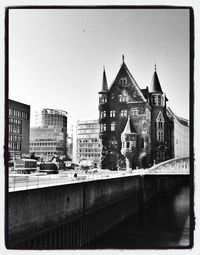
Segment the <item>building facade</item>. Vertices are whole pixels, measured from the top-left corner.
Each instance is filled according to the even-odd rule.
[[[77,123],[76,136],[76,162],[80,163],[80,162],[85,161],[92,162],[94,166],[98,167],[100,166],[101,150],[101,142],[99,138],[99,124],[98,120],[87,120],[85,121],[78,121]]]
[[[140,89],[140,88],[127,67],[123,57],[120,69],[114,81],[108,90],[107,80],[105,70],[103,72],[103,77],[102,88],[99,94],[99,112],[100,136],[102,143],[101,168],[115,169],[127,167],[127,168],[146,168],[155,163],[158,163],[169,159],[173,157],[173,131],[174,123],[173,119],[168,116],[167,111],[167,98],[161,87],[156,68],[156,65],[154,71],[150,88]]]
[[[36,114],[36,123],[37,127],[32,127],[30,130],[30,153],[34,153],[36,157],[37,156],[42,158],[46,161],[50,160],[53,156],[67,156],[67,112],[59,110],[51,109],[43,109],[42,111]]]
[[[11,160],[12,159],[18,158],[24,154],[29,154],[29,145],[30,125],[30,106],[26,104],[18,102],[13,100],[9,100],[9,116],[8,120],[9,120],[8,141],[8,147]]]
[[[189,139],[189,132],[190,128],[189,125],[189,121],[185,119],[179,117],[174,114],[170,108],[167,108],[167,113],[170,119],[171,118],[173,120],[173,124],[172,141],[172,154],[173,158],[188,156],[189,156],[189,144],[190,146]]]

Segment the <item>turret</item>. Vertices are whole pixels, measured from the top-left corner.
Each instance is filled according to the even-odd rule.
[[[125,127],[123,133],[122,131],[121,138],[122,146],[121,153],[126,159],[126,169],[129,170],[132,168],[132,164],[133,158],[136,153],[136,147],[137,133],[133,132],[133,128],[131,124],[130,116],[129,116]]]
[[[151,95],[151,106],[160,106],[164,107],[166,103],[166,99],[167,100],[165,95],[162,90],[159,79],[157,73],[156,66],[155,64],[155,68],[154,73],[152,79],[151,85],[150,87],[150,91],[149,91]]]
[[[101,91],[99,93],[99,104],[102,104],[107,103],[107,98],[108,88],[106,75],[105,68],[104,66],[103,70],[103,74],[102,87]]]

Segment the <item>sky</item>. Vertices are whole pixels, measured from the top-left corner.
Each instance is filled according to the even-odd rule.
[[[141,89],[151,85],[155,62],[162,89],[166,94],[169,101],[168,104],[175,114],[189,120],[189,10],[179,9],[132,9],[28,9],[10,10],[9,17],[9,98],[31,105],[31,125],[34,126],[34,111],[44,108],[50,108],[63,110],[68,112],[68,121],[69,125],[79,120],[98,119],[98,93],[101,89],[102,84],[103,66],[105,67],[109,87],[116,76],[122,63],[122,55],[124,54],[126,64]]]

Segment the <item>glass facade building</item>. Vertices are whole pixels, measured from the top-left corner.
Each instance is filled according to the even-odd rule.
[[[49,109],[43,109],[40,113],[37,112],[35,116],[36,117],[35,121],[36,127],[32,127],[30,133],[30,152],[35,154],[35,155],[40,157],[47,161],[51,159],[54,156],[67,156],[67,112],[59,110]]]
[[[76,143],[77,141],[76,148],[77,163],[82,161],[85,160],[92,162],[97,167],[99,167],[100,163],[101,151],[101,142],[99,138],[99,134],[100,128],[98,120],[88,120],[84,121],[78,121],[77,123],[76,136]]]

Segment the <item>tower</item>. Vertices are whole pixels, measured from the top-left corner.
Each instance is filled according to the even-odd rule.
[[[155,69],[153,75],[151,84],[150,89],[150,104],[152,108],[151,115],[151,127],[152,149],[152,159],[154,163],[158,163],[170,158],[170,150],[168,142],[170,136],[169,131],[170,133],[169,126],[169,122],[168,118],[166,114],[166,101],[168,101],[167,97],[165,95],[162,90],[159,79],[157,73],[156,66],[155,64]]]
[[[105,159],[106,159],[107,151],[108,148],[107,147],[106,140],[108,136],[106,130],[107,132],[107,126],[106,119],[107,121],[108,103],[108,89],[107,80],[106,76],[105,67],[103,69],[103,73],[102,88],[100,92],[99,93],[99,110],[100,114],[99,118],[100,128],[100,136],[99,136],[102,142],[101,162],[101,166],[103,169],[106,168]]]
[[[129,116],[124,130],[121,135],[121,139],[122,145],[121,153],[126,159],[126,170],[128,170],[132,169],[133,156],[134,158],[137,154],[137,143],[136,145],[137,139],[137,133],[132,131],[134,130],[133,129],[131,123],[130,116]]]

